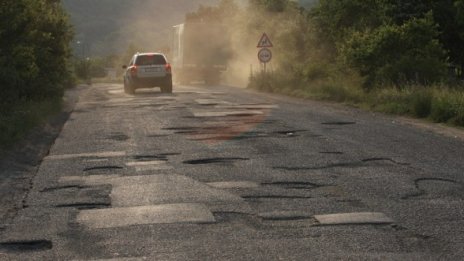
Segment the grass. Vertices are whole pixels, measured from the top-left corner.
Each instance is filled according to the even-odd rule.
[[[356,106],[369,110],[399,115],[406,115],[418,118],[422,118],[439,123],[444,123],[455,126],[464,126],[464,86],[460,88],[452,88],[441,85],[428,86],[410,85],[400,89],[393,87],[386,86],[366,92],[361,88],[362,82],[359,78],[344,78],[330,77],[318,80],[314,80],[306,82],[297,82],[288,80],[276,74],[269,75],[257,74],[251,79],[249,87],[269,92],[279,93],[296,97],[338,102]]]
[[[31,129],[45,122],[48,117],[59,112],[61,108],[62,103],[61,99],[49,99],[51,100],[33,101],[19,101],[11,105],[4,104],[0,106],[0,148],[3,149],[10,147],[17,141],[24,137]]]

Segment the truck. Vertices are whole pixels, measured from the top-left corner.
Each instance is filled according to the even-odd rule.
[[[183,84],[187,84],[193,81],[201,81],[209,85],[219,84],[221,80],[221,74],[227,70],[227,62],[231,56],[230,43],[225,25],[197,22],[188,22],[186,23],[173,26],[173,34],[171,48],[171,56],[170,58],[172,66],[174,81]]]

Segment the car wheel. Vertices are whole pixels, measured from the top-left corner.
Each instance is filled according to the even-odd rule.
[[[127,94],[131,94],[131,95],[135,94],[135,89],[133,85],[134,84],[131,84],[125,80],[124,81],[124,92]]]
[[[161,92],[164,93],[172,93],[172,81],[169,81],[167,84],[161,87]]]
[[[128,86],[128,85],[125,79],[124,80],[124,91],[127,95],[129,93]]]

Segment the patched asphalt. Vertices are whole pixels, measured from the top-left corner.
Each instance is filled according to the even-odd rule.
[[[330,260],[334,259],[365,260],[464,260],[464,141],[410,125],[394,117],[371,113],[352,108],[261,93],[233,87],[175,86],[173,94],[162,94],[157,90],[140,90],[133,96],[124,94],[119,84],[99,84],[76,89],[79,101],[49,152],[30,177],[24,181],[24,198],[10,199],[18,206],[8,221],[0,224],[0,260]],[[10,179],[2,183],[6,187]]]

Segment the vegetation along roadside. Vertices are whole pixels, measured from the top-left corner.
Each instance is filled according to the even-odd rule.
[[[321,0],[310,9],[304,9],[290,1],[281,0],[269,1],[251,1],[253,7],[248,12],[246,21],[256,24],[265,19],[270,21],[271,26],[261,29],[272,35],[277,55],[273,62],[273,69],[266,72],[260,71],[251,75],[249,87],[265,91],[287,94],[293,96],[341,102],[372,110],[429,119],[435,122],[442,122],[464,127],[464,48],[464,0],[449,1],[349,0]],[[253,16],[257,12],[262,15]]]
[[[0,148],[6,148],[25,135],[29,130],[45,121],[50,115],[58,113],[61,109],[62,99],[65,88],[73,85],[74,77],[70,60],[71,56],[70,42],[73,36],[72,29],[68,21],[68,17],[62,8],[60,1],[40,0],[17,0],[15,1],[3,1],[0,5]]]

